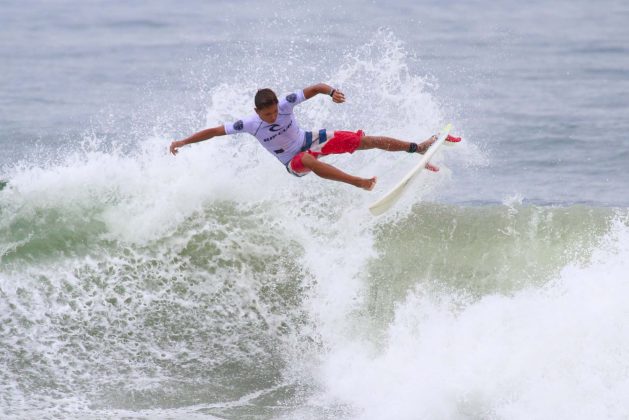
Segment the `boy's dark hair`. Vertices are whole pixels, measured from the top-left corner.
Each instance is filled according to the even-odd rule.
[[[279,102],[275,93],[271,89],[266,88],[258,90],[255,96],[255,107],[259,110],[278,103]]]

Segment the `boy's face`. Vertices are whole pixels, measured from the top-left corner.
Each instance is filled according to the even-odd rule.
[[[255,111],[264,122],[271,124],[275,122],[277,118],[278,114],[278,104],[272,104],[272,105],[259,109],[256,108]]]

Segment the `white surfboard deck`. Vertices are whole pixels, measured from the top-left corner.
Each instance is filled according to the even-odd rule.
[[[383,214],[395,204],[402,195],[410,183],[410,181],[414,178],[424,169],[426,165],[445,141],[452,127],[452,124],[447,124],[441,131],[438,138],[428,149],[417,164],[403,177],[401,181],[386,194],[377,201],[369,206],[370,212],[375,216]]]

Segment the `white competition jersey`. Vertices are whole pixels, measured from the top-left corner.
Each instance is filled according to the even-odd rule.
[[[285,165],[300,151],[304,143],[305,135],[305,131],[300,128],[294,116],[293,111],[294,106],[305,101],[304,91],[300,90],[292,93],[279,100],[278,109],[278,116],[275,122],[271,124],[264,122],[256,113],[233,123],[225,124],[224,127],[227,134],[248,133],[256,137],[262,146],[275,156]]]

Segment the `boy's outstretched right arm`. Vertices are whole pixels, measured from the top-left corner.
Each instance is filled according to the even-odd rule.
[[[192,135],[185,139],[178,141],[173,141],[170,146],[170,152],[174,155],[178,154],[178,149],[185,145],[202,141],[207,140],[214,137],[226,135],[225,129],[223,125],[215,127],[206,129],[198,132]]]

